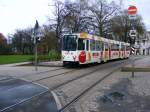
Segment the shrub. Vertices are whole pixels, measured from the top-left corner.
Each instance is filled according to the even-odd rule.
[[[60,53],[59,53],[54,50],[51,51],[47,54],[49,55],[39,55],[37,59],[39,61],[37,62],[48,61],[57,61],[61,59],[61,57]],[[34,56],[29,60],[33,62],[34,62],[35,58]]]
[[[49,54],[48,54],[50,61],[56,61],[61,59],[61,57],[60,53],[56,52],[58,51],[53,50],[49,51]]]
[[[0,44],[0,54],[4,54],[2,55],[6,54],[10,54],[11,52],[11,48],[7,45]]]

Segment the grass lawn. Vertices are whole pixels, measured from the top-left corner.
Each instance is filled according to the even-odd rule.
[[[0,64],[8,64],[12,63],[25,62],[30,60],[32,56],[33,55],[0,55]]]

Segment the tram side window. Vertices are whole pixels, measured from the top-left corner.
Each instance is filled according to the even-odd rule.
[[[96,41],[96,51],[101,51],[102,49],[102,43],[100,41]]]
[[[87,44],[86,42],[86,49],[88,52],[89,48],[89,40],[86,40]]]
[[[115,45],[117,46],[117,51],[119,51],[119,44]]]
[[[78,41],[78,50],[84,50],[85,44],[83,40],[84,39],[79,38]]]
[[[108,43],[105,43],[105,51],[108,51],[109,49]]]
[[[111,50],[114,51],[115,50],[115,46],[114,45],[116,44],[111,44]]]
[[[131,47],[129,46],[127,46],[126,49],[128,51],[130,51]]]
[[[125,45],[121,45],[121,50],[125,50]]]
[[[112,44],[111,49],[113,51],[118,51],[119,49],[119,45],[117,44]]]
[[[100,42],[101,46],[101,50],[103,51],[104,50],[104,46],[103,42]]]
[[[90,49],[93,51],[95,51],[95,40],[90,40]]]

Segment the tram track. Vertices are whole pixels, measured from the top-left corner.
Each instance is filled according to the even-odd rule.
[[[57,74],[50,76],[42,78],[40,78],[36,80],[32,80],[32,82],[38,82],[46,79],[50,79],[58,76],[65,75],[69,75],[69,73],[71,73],[81,70],[82,68],[78,69],[77,69],[69,71],[63,73]],[[87,75],[87,73],[83,74],[81,75],[83,76],[80,76],[65,82],[60,84],[61,85],[57,86],[51,88],[49,89],[54,89],[60,87],[58,86],[63,85],[78,79],[83,77]],[[88,74],[91,75],[89,74],[93,72],[94,70],[95,72],[95,69],[91,72]],[[87,67],[89,68],[85,68],[87,69],[91,68],[91,67]],[[94,67],[92,67],[92,68],[93,68]]]
[[[54,69],[52,70],[48,70],[40,72],[27,74],[20,76],[22,78],[26,78],[32,76],[39,76],[39,75],[47,73],[56,71],[60,70],[64,70],[62,69],[67,70],[71,69],[72,68],[67,69],[63,67],[61,68]],[[83,68],[75,68],[72,70],[68,71],[61,73],[60,73],[53,75],[41,78],[34,80],[30,81],[33,82],[43,80],[48,78],[52,78],[58,76],[64,75],[72,72],[77,71]],[[88,68],[92,68],[90,67],[92,66],[88,67]]]
[[[71,70],[69,71],[57,74],[54,75],[41,78],[40,79],[32,80],[32,82],[36,82],[42,80],[55,77],[68,74],[74,72],[78,70]]]
[[[19,76],[9,76],[8,74],[8,77],[12,77],[21,78],[27,80],[31,81],[29,82],[34,82],[42,80],[49,78],[51,78],[63,75],[73,72],[78,70],[80,69],[75,69],[69,70],[68,68],[69,71],[64,72],[66,71],[62,72],[64,71],[61,72],[63,73],[57,73],[53,75],[49,75],[42,78],[37,79],[33,80],[35,79],[31,79],[28,77],[35,77],[47,75],[45,74],[48,73],[53,72],[61,70],[65,69],[63,70],[68,70],[64,68],[56,68],[58,69],[48,70],[44,71],[35,73],[26,74]]]
[[[63,68],[58,68],[56,69],[48,70],[35,73],[31,73],[20,76],[21,77],[27,77],[33,75],[38,75],[50,72],[60,70],[65,69]]]
[[[50,86],[49,88],[50,90],[54,90],[68,84],[72,82],[85,77],[90,75],[94,75],[92,74],[96,72],[100,70],[98,69],[101,69],[106,68],[109,64],[111,67],[111,63],[106,63],[108,64],[103,64],[103,66],[101,65],[95,67],[95,69],[92,68],[92,70],[88,72],[80,74],[80,75],[74,78],[72,78],[69,80],[63,82],[59,84],[53,85],[55,86]],[[33,80],[32,82],[40,83],[40,81],[47,80],[49,79],[52,80],[53,76],[48,76],[50,77],[40,78],[42,79]],[[65,73],[61,74],[58,74],[53,77],[59,76],[64,74],[64,75],[69,75],[70,72],[66,73],[66,74]],[[120,62],[121,61],[117,61],[113,63],[121,64],[119,63],[124,63],[124,61]],[[75,71],[71,71],[71,73],[74,72],[78,71],[77,70]],[[89,69],[88,67],[87,69]]]
[[[49,70],[44,71],[40,72],[34,73],[25,74],[20,76],[13,76],[9,75],[6,77],[12,77],[19,78],[30,81],[31,82],[35,82],[40,81],[46,79],[48,79],[56,77],[63,75],[67,75],[67,74],[75,72],[80,70],[83,68],[75,68],[73,69],[69,68],[69,69],[64,68],[63,66],[62,68],[60,68]],[[62,72],[63,73],[54,73],[54,75],[45,74],[48,73],[57,71],[58,72],[58,71],[61,72],[61,71],[58,70],[62,70],[64,69],[65,70],[68,70],[68,71],[65,72],[63,71]],[[36,77],[35,78],[39,76],[42,76],[42,78],[39,78],[34,80],[34,78],[33,79],[29,77]],[[87,69],[92,68],[94,67],[92,66],[93,67],[89,66],[91,67],[87,67]],[[71,70],[69,70],[70,69],[72,69]]]
[[[33,73],[29,73],[23,74],[19,75],[21,74],[17,75],[5,75],[5,76],[10,77],[22,78],[26,78],[32,76],[36,76],[47,73],[51,72],[65,69],[66,68],[60,67],[62,68],[51,69],[53,70],[47,70],[39,72],[37,71]],[[1,76],[2,76],[4,75],[0,75]]]
[[[108,66],[109,63],[111,66],[111,63],[116,63],[120,64],[121,63],[125,63],[125,61],[127,61],[129,63],[128,61],[131,60],[129,59],[130,60],[125,60],[117,61],[104,64],[103,63],[103,67],[102,65],[94,66],[95,69],[94,70],[92,66],[92,68],[93,70],[87,73],[84,73],[76,77],[64,82],[60,84],[49,88],[50,90],[54,90],[62,86],[72,82],[73,81],[77,80],[84,77],[92,74],[96,72],[101,68],[104,68]],[[57,74],[50,76],[46,76],[48,77],[41,78],[34,80],[30,81],[33,82],[40,83],[40,81],[41,81],[53,78],[58,76],[65,75],[69,75],[69,73],[75,72],[79,70],[81,69],[79,69],[77,70],[73,70],[58,74]],[[142,58],[138,59],[133,60],[136,61],[134,60],[139,60]],[[87,69],[89,69],[88,67]]]
[[[67,74],[72,73],[80,70],[83,68],[79,68],[75,69],[61,73],[56,74],[54,75],[48,76],[41,78],[33,80],[30,81],[32,82],[38,82],[45,79],[48,79],[56,77],[63,75],[69,75]],[[83,75],[84,76],[80,76],[75,79],[70,80],[68,83],[74,80],[84,77],[87,73],[81,75]],[[92,68],[92,69],[96,67],[97,69],[97,66],[91,66],[84,69],[87,69]],[[45,72],[40,72],[42,73],[38,73],[41,74]],[[88,73],[90,76],[90,73],[93,73],[91,72]],[[99,66],[100,66],[100,65],[99,64]],[[99,68],[98,67],[98,69],[99,69]],[[95,69],[94,70],[95,72]],[[47,71],[46,70],[46,72],[47,72]],[[55,87],[54,86],[54,88],[55,88]]]
[[[60,68],[52,69],[53,70],[48,70],[40,72],[27,74],[20,76],[20,78],[25,78],[26,79],[28,77],[35,76],[39,76],[43,74],[56,71],[61,70],[65,69],[64,70],[66,69],[63,67]],[[41,78],[35,80],[31,80],[31,82],[34,82],[42,80],[49,78],[51,78],[59,76],[68,74],[72,72],[74,72],[80,70],[81,68],[77,69],[75,69],[61,73],[59,73],[52,75]],[[81,76],[73,80],[68,81],[70,82],[76,80],[85,76],[87,75],[85,74],[82,75],[84,76]],[[93,73],[91,72],[87,74]],[[91,68],[91,67],[90,66],[90,68]]]
[[[59,88],[60,87],[64,86],[72,82],[80,79],[85,77],[86,76],[92,75],[91,74],[96,72],[99,71],[100,68],[104,68],[109,64],[111,65],[112,61],[111,63],[108,63],[102,65],[96,66],[94,66],[95,69],[93,70],[88,73],[80,74],[82,75],[75,78],[71,79],[68,81],[66,81],[62,83],[60,83],[54,86],[49,87],[49,89],[53,91]],[[97,81],[97,82],[93,84],[88,88],[82,92],[82,93],[77,96],[67,104],[64,106],[63,107],[60,111],[61,112],[62,112],[69,108],[72,104],[76,102],[85,94],[92,88],[98,84],[99,83],[101,82],[99,81]],[[40,78],[39,79],[30,81],[30,82],[34,82],[37,83],[43,80],[48,79],[54,79],[52,78],[57,77],[63,75],[64,75],[77,71],[77,69],[73,70],[71,70],[63,73],[57,74],[51,76]],[[58,68],[58,69],[43,71],[38,73],[39,75],[45,73],[49,72],[50,71],[56,71],[61,69],[63,68]],[[112,62],[115,63],[119,63],[117,64],[121,63],[124,63],[129,62],[130,58],[129,60],[118,61]],[[113,73],[110,73],[101,79],[102,80],[103,80],[109,76],[109,74],[112,75],[111,74]],[[136,59],[134,60],[138,60],[140,59]],[[93,69],[93,67],[91,68]],[[87,69],[89,69],[88,67]],[[115,69],[114,71],[116,71]]]
[[[65,111],[70,107],[81,98],[83,97],[81,96],[83,96],[87,93],[94,87],[103,81],[108,77],[110,76],[118,70],[121,69],[122,66],[115,68],[105,75],[99,79],[94,83],[89,86],[89,87],[84,90],[79,94],[73,98],[70,102],[63,106],[59,111],[60,112],[64,112]],[[77,80],[84,77],[84,76],[79,77],[81,78],[77,78],[71,81],[71,80],[67,82],[62,84],[63,85],[58,86],[54,89],[52,90],[55,90],[59,88],[60,87],[64,86],[69,83],[73,81]],[[130,63],[129,60],[128,60],[126,64]],[[87,75],[94,73],[94,72],[91,72]],[[141,60],[139,59],[136,59],[133,61],[137,60]],[[122,64],[124,64],[124,62],[119,63]],[[96,71],[95,72],[96,72],[100,71],[98,70]]]
[[[115,71],[119,69],[117,68],[110,72],[100,79],[84,90],[76,96],[68,103],[64,106],[63,107],[60,111],[61,112],[62,112],[69,108],[70,106],[76,102],[84,95],[94,87],[98,84],[100,83],[115,72]],[[92,67],[93,70],[87,73],[81,74],[82,75],[75,78],[71,79],[70,80],[54,86],[48,89],[51,89],[52,91],[57,89],[70,83],[77,80],[81,80],[80,79],[90,75],[92,76],[93,73],[100,71],[100,68],[104,68],[110,63],[106,63],[106,66],[105,63],[102,67],[102,65],[95,66],[97,67]],[[46,79],[54,79],[52,78],[57,77],[59,76],[69,74],[73,72],[75,72],[78,70],[76,69],[72,69],[74,70],[70,70],[63,73],[55,74],[54,75],[41,78],[31,81],[32,82],[36,82],[36,83]],[[38,74],[39,75],[53,71],[57,71],[58,70],[65,69],[63,68],[56,68],[58,69],[48,70],[44,71],[33,74],[27,74],[23,76],[26,77],[28,75],[33,75],[37,76],[34,74]],[[112,63],[117,63],[119,64],[128,62],[127,63],[131,62],[130,61],[130,58],[129,60],[126,60],[114,62]],[[136,59],[133,61],[137,60],[141,60],[139,59]],[[88,67],[87,69],[89,69]],[[96,69],[93,69],[94,68]]]
[[[32,80],[30,81],[33,82],[38,82],[45,79],[48,79],[56,77],[63,75],[68,75],[70,73],[75,72],[80,70],[81,68],[77,69],[75,69],[61,73],[56,74],[48,76],[43,77],[38,79]],[[99,69],[99,66],[98,69],[96,65],[96,69],[93,70],[88,73],[81,74],[81,75],[77,77],[63,83],[61,84],[64,85],[71,82],[81,78],[89,75],[93,73]],[[46,73],[59,70],[63,69],[65,68],[56,68],[58,69],[49,70],[36,73],[32,74],[28,74],[27,76],[27,74],[23,76],[20,77],[23,78],[21,77],[26,78],[28,78],[26,77],[31,76],[36,75],[36,76]],[[60,86],[55,86],[57,87],[53,87],[52,89],[58,88]],[[116,63],[120,62],[121,61],[116,61]],[[89,68],[85,68],[88,69],[92,67],[87,67]],[[138,60],[140,59],[136,59],[134,60]],[[99,65],[100,67],[102,66],[100,65]],[[105,67],[105,64],[104,65]]]
[[[72,105],[78,101],[80,99],[88,92],[94,87],[103,81],[108,77],[112,75],[112,74],[116,72],[116,70],[118,70],[118,67],[117,69],[116,69],[115,69],[101,78],[97,81],[95,83],[91,84],[92,85],[87,88],[74,98],[68,103],[64,106],[62,106],[64,107],[60,109],[59,112],[63,112],[67,111],[71,106],[72,108]]]

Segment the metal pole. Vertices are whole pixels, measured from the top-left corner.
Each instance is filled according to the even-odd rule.
[[[37,61],[38,55],[37,57],[38,53],[37,48],[38,47],[37,38],[39,31],[38,33],[39,25],[37,19],[35,24],[34,31],[34,37],[35,51],[35,64],[34,62],[35,66],[35,70],[37,71],[38,70],[37,65]]]
[[[37,71],[38,70],[37,65],[37,54],[38,56],[37,51],[37,41],[35,44],[35,71]],[[35,38],[36,40],[36,37]]]
[[[133,58],[132,63],[132,67],[134,70],[135,64],[135,60]],[[134,76],[134,71],[132,69],[132,78],[134,78],[135,74]]]
[[[134,30],[135,30],[135,18],[133,19],[131,19],[131,29]],[[134,47],[136,36],[135,37],[131,37],[133,38],[129,37],[133,40],[131,41],[133,41],[131,46],[134,48]],[[136,60],[132,59],[132,68],[134,69],[135,65],[135,61]],[[133,70],[132,69],[132,78],[136,77],[135,76],[134,74],[135,74]],[[132,53],[132,57],[133,59],[133,57],[135,54],[135,49],[133,55]]]

